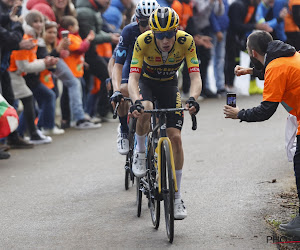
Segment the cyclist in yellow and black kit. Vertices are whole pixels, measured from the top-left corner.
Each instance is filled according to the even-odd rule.
[[[133,172],[137,177],[141,177],[146,174],[145,139],[149,130],[150,120],[150,115],[143,113],[143,109],[153,109],[153,98],[155,98],[158,108],[178,108],[182,107],[177,78],[176,73],[185,58],[187,62],[191,81],[190,97],[186,105],[189,110],[190,114],[196,114],[199,110],[199,105],[196,101],[201,92],[202,84],[199,69],[199,64],[197,59],[195,43],[191,35],[183,31],[177,30],[179,23],[179,18],[177,14],[173,9],[166,7],[159,7],[150,15],[149,22],[151,30],[144,33],[137,38],[134,49],[131,64],[128,88],[130,96],[135,104],[130,107],[130,114],[137,118],[136,135],[137,143],[133,161]],[[171,141],[174,157],[178,190],[175,195],[174,217],[177,219],[184,219],[187,215],[185,207],[180,194],[181,181],[183,162],[184,158],[181,137],[181,130],[183,123],[183,112],[175,112],[177,113],[167,115],[167,134]]]

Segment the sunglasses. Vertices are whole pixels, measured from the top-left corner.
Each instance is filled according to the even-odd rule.
[[[160,40],[163,40],[165,38],[169,39],[173,38],[176,34],[176,30],[171,30],[173,31],[158,32],[154,32],[155,39],[156,38]]]
[[[148,24],[148,19],[144,20],[139,20],[139,25],[145,28],[146,27],[147,27],[149,23]]]

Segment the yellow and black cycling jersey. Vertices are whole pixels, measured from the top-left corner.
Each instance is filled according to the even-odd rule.
[[[192,36],[185,32],[180,30],[178,30],[176,34],[176,39],[174,44],[171,50],[164,56],[157,46],[152,31],[148,31],[140,35],[137,39],[135,44],[132,58],[131,65],[130,73],[134,72],[138,73],[142,73],[143,76],[150,79],[162,81],[165,81],[173,79],[183,60],[186,58],[187,65],[189,72],[199,72],[199,65],[196,53],[195,43]]]

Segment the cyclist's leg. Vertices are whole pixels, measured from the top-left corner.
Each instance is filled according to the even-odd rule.
[[[146,172],[146,149],[145,142],[147,133],[148,134],[150,127],[150,121],[151,115],[149,114],[143,113],[139,119],[137,119],[136,130],[136,139],[137,143],[134,155],[132,168],[133,172],[137,177],[141,177],[145,176]],[[150,82],[146,80],[141,78],[139,83],[140,93],[142,97],[142,104],[146,110],[151,109],[153,109],[152,98],[152,87]]]

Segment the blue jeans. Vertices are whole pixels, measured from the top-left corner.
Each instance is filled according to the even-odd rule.
[[[213,35],[213,39],[212,41],[214,46],[212,50],[212,54],[214,70],[214,74],[216,83],[216,86],[218,91],[224,89],[225,89],[224,82],[225,84],[224,73],[225,53],[225,52],[226,32],[223,32],[223,37],[222,41],[218,42],[215,34]]]
[[[41,128],[41,127],[47,129],[53,129],[55,125],[55,107],[56,97],[55,93],[44,85],[40,84],[36,87],[31,89],[34,97],[36,100],[38,104],[39,108],[39,114],[38,127]]]
[[[60,59],[55,70],[54,75],[63,82],[64,86],[66,86],[68,89],[70,105],[71,112],[72,118],[76,121],[84,119],[84,112],[83,108],[81,90],[81,86],[80,82],[73,74],[69,68],[62,59]]]

